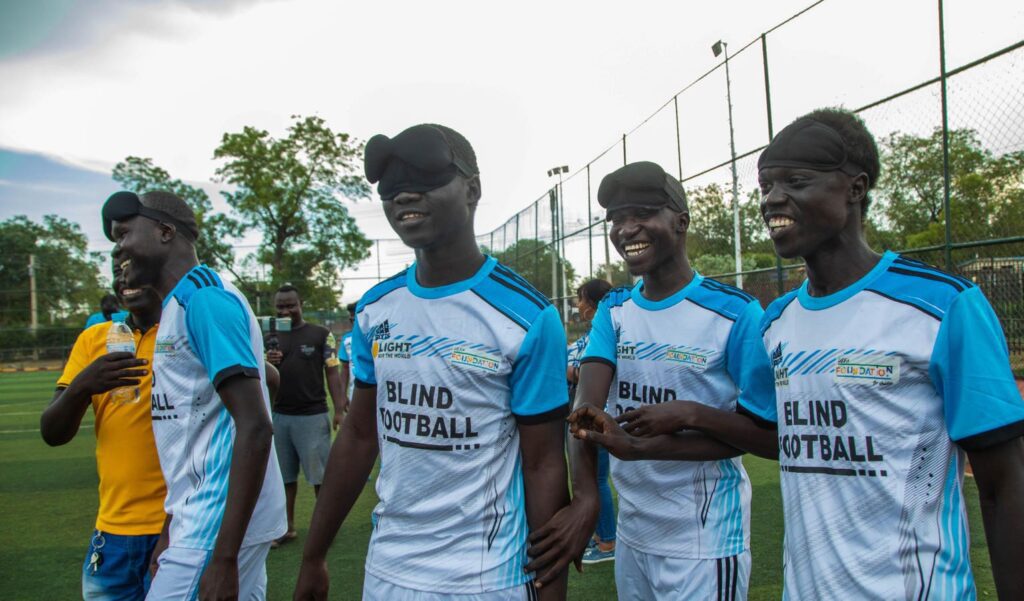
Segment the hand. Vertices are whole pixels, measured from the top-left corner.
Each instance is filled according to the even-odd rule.
[[[72,384],[78,387],[89,395],[101,394],[119,387],[138,386],[139,379],[149,372],[145,369],[132,369],[146,366],[149,362],[145,359],[136,358],[132,353],[124,352],[115,352],[99,357],[77,375]]]
[[[198,597],[199,601],[237,601],[239,593],[239,586],[237,558],[221,558],[213,557],[204,571],[200,580]]]
[[[571,434],[578,439],[600,445],[617,458],[621,460],[631,460],[635,458],[637,438],[626,433],[609,414],[591,405],[584,405],[571,414],[568,419]]]
[[[299,575],[293,595],[293,601],[312,601],[327,600],[329,587],[329,574],[325,560],[313,561],[303,559]]]
[[[635,436],[648,437],[674,433],[692,427],[698,404],[693,401],[676,400],[653,405],[647,405],[636,409],[632,409],[615,418],[627,433]]]
[[[567,568],[570,562],[574,564],[578,572],[582,572],[582,556],[594,530],[599,511],[599,505],[596,501],[575,497],[569,506],[562,508],[544,525],[529,535],[528,540],[530,545],[527,551],[532,560],[524,567],[527,572],[535,572],[534,586],[540,588],[554,580]]]
[[[280,350],[276,349],[267,351],[266,356],[266,360],[273,365],[277,366],[281,364],[283,358],[283,354]]]
[[[156,577],[157,572],[159,568],[159,558],[169,545],[169,538],[167,529],[164,529],[158,539],[155,545],[151,556],[149,568],[151,580]]]

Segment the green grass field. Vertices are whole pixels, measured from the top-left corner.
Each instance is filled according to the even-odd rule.
[[[4,599],[62,600],[80,598],[80,571],[97,507],[92,414],[88,413],[77,439],[62,448],[46,447],[38,433],[38,417],[52,395],[55,371],[17,374],[0,374],[0,515],[0,596]],[[781,562],[782,516],[777,467],[771,462],[748,457],[745,462],[753,484],[752,533],[753,567],[749,599],[757,601],[781,598]],[[338,537],[329,558],[332,580],[331,599],[360,599],[365,551],[370,531],[369,515],[375,499],[372,487],[367,487]],[[268,563],[269,599],[290,599],[311,514],[313,497],[311,488],[300,490],[297,511],[299,541],[271,552]],[[972,555],[980,598],[995,598],[974,483],[969,479],[966,487],[972,534]],[[612,563],[586,567],[584,574],[571,573],[570,599],[592,601],[616,599]]]

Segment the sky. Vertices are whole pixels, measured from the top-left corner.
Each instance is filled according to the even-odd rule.
[[[223,134],[251,125],[282,136],[293,115],[320,115],[333,128],[364,140],[377,133],[395,134],[414,123],[435,122],[455,127],[473,143],[479,157],[484,194],[477,218],[478,234],[492,229],[545,193],[552,182],[545,171],[560,164],[575,172],[719,62],[709,47],[723,38],[733,53],[768,29],[811,4],[811,0],[622,3],[594,1],[492,3],[396,0],[375,2],[183,0],[39,0],[32,2],[0,0],[0,173],[0,219],[56,213],[80,223],[95,251],[111,248],[100,232],[98,213],[105,197],[117,189],[108,172],[128,155],[149,157],[176,177],[207,189],[222,210],[212,154]],[[857,107],[929,78],[939,72],[935,1],[827,0],[767,37],[776,129],[806,111],[827,104]],[[1024,25],[1024,2],[989,0],[946,0],[947,62],[951,68],[1020,40]],[[683,172],[694,173],[728,159],[728,125],[724,75],[721,69],[680,96]],[[760,45],[730,60],[737,152],[753,149],[767,140]],[[671,104],[627,139],[628,160],[652,159],[676,171],[674,115]],[[392,237],[376,201],[344,202],[369,238]],[[928,131],[936,120],[896,107],[873,116],[881,127]],[[620,146],[592,166],[593,185],[622,162]],[[370,283],[356,280],[345,287],[344,301],[354,300]],[[391,273],[410,257],[395,251],[383,261]],[[568,194],[586,194],[579,175],[566,188]],[[242,253],[259,239],[251,234],[238,242]],[[567,217],[580,220],[585,199]],[[934,98],[913,101],[930,107]]]

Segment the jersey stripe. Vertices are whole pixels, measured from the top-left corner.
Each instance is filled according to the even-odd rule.
[[[550,304],[546,296],[539,291],[520,275],[510,269],[499,263],[495,264],[495,271],[516,282],[526,291],[530,293],[545,305]]]
[[[489,278],[497,282],[503,286],[522,296],[541,309],[542,309],[546,306],[535,298],[525,290],[518,286],[492,273]]]
[[[730,321],[735,322],[736,320],[736,316],[731,316],[724,313],[723,312],[713,308],[700,303],[689,297],[684,300],[686,300],[697,306],[717,314],[726,319]]]
[[[899,299],[873,288],[867,288],[866,291],[874,293],[889,300],[909,306],[914,308],[939,321],[941,321],[942,317],[917,304],[905,299]]]
[[[529,331],[529,323],[520,316],[516,315],[511,312],[496,305],[474,289],[472,292],[482,300],[525,330]]]
[[[934,272],[928,272],[902,268],[893,266],[887,270],[890,272],[913,277],[918,277],[935,281],[947,284],[953,287],[960,293],[966,288],[957,281]]]
[[[756,298],[738,288],[724,284],[715,280],[708,278],[704,278],[701,285],[711,289],[733,295],[745,300],[749,302],[757,299]]]

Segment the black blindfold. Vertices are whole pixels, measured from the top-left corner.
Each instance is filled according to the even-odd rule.
[[[678,212],[687,211],[684,188],[676,179],[670,176],[658,164],[651,162],[635,162],[622,167],[606,176],[602,181],[598,190],[598,200],[600,205],[608,211],[628,207],[642,207],[659,208],[667,206]]]
[[[865,170],[849,160],[845,144],[839,133],[823,123],[810,119],[800,119],[789,125],[776,135],[760,156],[758,162],[758,170],[769,168],[787,168],[808,169],[818,171],[842,171],[853,177],[861,173]]]
[[[430,125],[417,125],[405,130],[393,138],[379,134],[372,137],[366,144],[364,155],[365,176],[372,183],[378,183],[378,193],[382,200],[392,200],[401,192],[427,192],[448,184],[460,173],[467,177],[475,175],[472,169],[454,153],[443,133]]]
[[[108,198],[102,209],[103,232],[110,241],[115,241],[112,232],[112,225],[114,221],[123,221],[136,216],[141,216],[155,221],[174,225],[177,231],[193,242],[198,238],[198,229],[193,225],[187,224],[176,218],[162,211],[144,206],[136,193],[125,191],[115,193]]]

